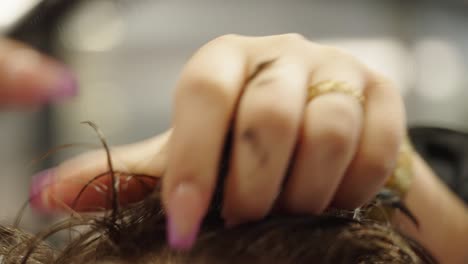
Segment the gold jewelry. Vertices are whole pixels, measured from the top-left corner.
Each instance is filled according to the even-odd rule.
[[[397,209],[399,210],[404,214],[418,227],[418,221],[408,208],[405,206],[404,200],[411,186],[414,177],[413,172],[412,160],[414,155],[414,151],[408,138],[406,137],[400,147],[396,165],[393,172],[387,181],[384,187],[377,195],[373,202],[368,207],[366,214],[368,218],[378,221],[391,222],[393,216]]]
[[[413,172],[412,161],[414,152],[409,140],[406,136],[404,140],[400,147],[396,166],[392,174],[386,182],[385,187],[391,190],[400,196],[400,198],[404,198],[409,189],[413,179]]]
[[[313,99],[321,95],[329,93],[342,93],[348,95],[357,99],[361,105],[365,102],[365,97],[356,89],[351,86],[345,82],[326,80],[328,81],[323,81],[313,85],[309,86],[308,90],[307,101],[311,101]]]
[[[403,200],[410,188],[413,178],[413,172],[412,161],[414,152],[408,137],[406,137],[400,147],[395,168],[385,184],[384,188],[379,192],[373,202],[363,208],[359,208],[355,210],[354,214],[359,216],[361,211],[369,218],[378,221],[390,222],[397,209],[401,211],[406,215],[417,225],[417,220],[405,205]],[[308,102],[321,95],[329,93],[340,93],[348,95],[358,100],[362,106],[365,101],[365,97],[361,92],[345,82],[327,80],[310,86],[309,85],[307,99]]]

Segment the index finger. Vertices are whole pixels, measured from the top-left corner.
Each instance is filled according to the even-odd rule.
[[[169,157],[167,171],[163,178],[162,199],[168,215],[168,236],[170,244],[174,247],[184,249],[191,246],[198,231],[199,225],[207,210],[216,184],[219,164],[222,150],[236,103],[246,79],[247,56],[240,47],[235,45],[237,36],[225,36],[212,41],[198,51],[186,66],[178,86],[175,98],[174,129],[169,146]]]

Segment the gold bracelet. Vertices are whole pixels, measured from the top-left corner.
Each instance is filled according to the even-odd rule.
[[[404,140],[400,147],[396,166],[392,174],[388,179],[384,187],[394,192],[402,199],[404,199],[410,187],[413,180],[413,167],[412,165],[414,152],[409,139],[406,136]]]
[[[418,225],[418,221],[404,203],[404,200],[411,186],[414,177],[412,164],[413,162],[414,151],[411,145],[410,140],[406,137],[404,141],[400,147],[396,165],[394,171],[387,181],[383,189],[379,192],[374,200],[364,209],[364,213],[367,218],[383,222],[391,222],[392,219],[396,211],[399,210],[409,218],[416,225]]]

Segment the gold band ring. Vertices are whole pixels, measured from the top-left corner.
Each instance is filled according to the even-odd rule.
[[[397,193],[401,197],[403,198],[410,186],[412,179],[412,162],[413,150],[408,137],[406,137],[400,147],[396,166],[394,171],[386,183],[385,187]],[[309,87],[307,101],[309,101],[321,95],[335,92],[345,94],[357,99],[362,105],[366,98],[355,88],[345,82],[328,80],[320,82]]]
[[[331,93],[340,93],[348,95],[358,100],[361,105],[364,104],[365,98],[359,91],[345,82],[336,81],[332,81],[328,80],[329,81],[323,81],[313,85],[309,86],[308,90],[307,101],[308,102],[317,97],[324,94]]]
[[[412,164],[413,150],[409,140],[406,136],[400,147],[396,166],[392,174],[389,178],[384,187],[393,191],[402,198],[404,197],[410,186],[412,179]],[[307,101],[309,101],[321,95],[335,92],[345,94],[357,99],[362,105],[366,98],[355,88],[345,82],[328,80],[320,82],[309,87]]]
[[[371,219],[380,220],[389,220],[393,214],[395,210],[394,206],[396,201],[402,203],[411,186],[413,179],[413,170],[412,163],[414,152],[409,139],[406,136],[400,147],[395,168],[385,184],[383,190],[379,193],[383,200],[379,207],[371,207],[367,214]],[[359,90],[345,82],[326,80],[310,86],[308,87],[307,102],[308,102],[319,96],[330,93],[339,93],[354,97],[362,106],[365,101],[365,97]]]

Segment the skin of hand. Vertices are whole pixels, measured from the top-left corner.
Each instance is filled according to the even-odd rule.
[[[168,217],[168,241],[174,247],[180,249],[190,248],[196,237],[200,223],[206,212],[212,197],[227,136],[231,135],[229,167],[224,187],[222,215],[228,226],[259,219],[266,215],[278,204],[287,212],[318,214],[330,206],[342,208],[354,208],[370,200],[382,187],[394,168],[399,148],[405,135],[405,117],[402,99],[393,83],[369,69],[353,57],[334,48],[311,42],[296,33],[264,37],[252,37],[228,35],[217,38],[200,48],[184,67],[175,94],[172,128],[168,132],[141,142],[112,149],[112,159],[116,171],[156,176],[155,180],[144,179],[137,181],[130,177],[123,177],[119,197],[122,204],[138,201],[144,197],[144,184],[154,186],[158,181],[162,182],[162,198]],[[63,162],[56,167],[39,173],[34,177],[31,187],[31,206],[39,212],[49,213],[62,211],[72,206],[78,211],[91,211],[107,206],[106,196],[94,188],[89,188],[81,194],[79,203],[75,203],[75,198],[85,184],[95,177],[108,171],[104,151],[94,151]],[[310,101],[306,101],[308,86],[327,80],[344,82],[366,96],[363,106],[355,97],[337,92],[324,94]],[[96,184],[110,185],[109,177],[99,179]]]
[[[74,96],[77,92],[77,83],[75,78],[71,72],[63,65],[53,59],[41,54],[30,47],[12,40],[0,38],[0,106],[3,108],[35,108],[39,106],[53,101],[57,101]]]

